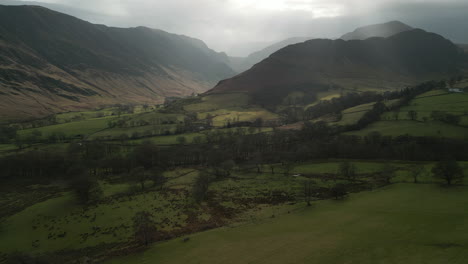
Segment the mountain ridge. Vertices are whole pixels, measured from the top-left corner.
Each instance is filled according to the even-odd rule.
[[[265,103],[262,98],[268,97],[262,94],[269,93],[268,98],[277,93],[277,100],[295,90],[320,90],[329,87],[352,90],[361,87],[373,87],[377,89],[390,89],[400,88],[419,82],[435,75],[443,75],[456,70],[460,59],[460,49],[450,41],[437,34],[427,32],[419,29],[403,32],[388,38],[371,38],[364,40],[352,40],[348,41],[340,39],[336,40],[318,39],[308,41],[283,48],[249,70],[234,77],[221,82],[207,93],[242,92],[248,93],[257,98],[257,102]]]
[[[275,52],[285,47],[290,45],[295,44],[306,41],[312,37],[292,37],[287,39],[277,42],[266,47],[250,54],[246,57],[230,57],[230,64],[233,69],[240,73],[251,68],[251,67],[265,59]]]
[[[414,28],[410,26],[399,21],[389,21],[389,22],[377,24],[369,25],[357,28],[352,32],[347,33],[340,37],[340,39],[347,40],[362,40],[373,37],[382,37],[386,38],[402,32],[413,30]]]
[[[0,66],[1,100],[0,109],[6,116],[17,117],[27,117],[42,116],[56,112],[95,107],[102,104],[123,103],[160,103],[168,96],[179,96],[203,92],[213,86],[218,80],[235,75],[233,70],[227,65],[228,61],[226,54],[213,51],[202,41],[186,36],[173,34],[160,30],[145,27],[119,28],[93,24],[40,6],[0,6]]]

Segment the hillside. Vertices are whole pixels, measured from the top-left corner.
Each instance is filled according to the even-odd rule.
[[[459,44],[459,46],[466,52],[464,53],[468,53],[468,44]]]
[[[182,243],[180,238],[157,244],[146,251],[132,256],[116,258],[105,263],[119,264],[123,263],[128,264],[149,262],[174,263],[358,263],[366,264],[379,263],[444,263],[447,258],[453,263],[464,263],[467,253],[465,246],[466,238],[463,234],[468,228],[464,217],[458,207],[467,202],[466,187],[459,187],[452,192],[427,184],[414,185],[406,184],[396,184],[383,189],[354,195],[347,201],[329,201],[316,203],[314,207],[282,215],[271,220],[257,221],[244,225],[230,228],[213,230],[193,235],[188,243]],[[213,253],[219,257],[213,258]]]
[[[244,92],[249,94],[253,97],[254,103],[265,105],[277,105],[287,96],[294,92],[301,92],[310,93],[312,98],[319,92],[334,89],[363,90],[391,89],[400,88],[427,79],[433,79],[457,70],[458,64],[462,58],[459,48],[448,40],[436,34],[426,32],[422,30],[413,30],[398,34],[389,38],[373,38],[365,40],[351,40],[353,41],[317,39],[290,46],[275,53],[268,58],[247,71],[230,79],[222,81],[208,93]]]
[[[233,71],[227,65],[228,59],[225,54],[215,52],[207,47],[202,41],[184,36],[171,34],[164,31],[141,27],[124,29],[92,24],[82,20],[41,7],[31,6],[0,6],[0,102],[0,109],[3,119],[24,118],[41,116],[60,111],[94,107],[104,104],[119,103],[161,103],[165,97],[186,95],[205,91],[219,80],[233,75]]]
[[[403,32],[412,30],[413,28],[399,21],[393,21],[385,23],[372,25],[371,25],[358,28],[352,32],[345,34],[340,38],[344,40],[362,40],[373,37],[382,37],[386,38],[397,34]]]
[[[310,37],[292,37],[294,38],[289,38],[271,45],[263,49],[256,52],[249,54],[246,58],[240,57],[230,57],[230,66],[239,73],[245,71],[249,69],[256,64],[269,57],[270,55],[283,48],[290,45],[300,43],[305,41],[311,39]]]

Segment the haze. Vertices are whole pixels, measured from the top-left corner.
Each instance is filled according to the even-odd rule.
[[[347,1],[339,0],[199,0],[173,0],[169,1],[155,0],[123,0],[119,1],[107,0],[43,0],[49,4],[58,4],[55,9],[77,16],[91,22],[121,27],[147,26],[202,39],[213,49],[226,52],[232,56],[244,56],[269,44],[289,37],[306,36],[317,38],[335,38],[359,26],[393,20],[399,20],[410,25],[441,34],[455,42],[462,43],[468,42],[468,37],[464,32],[468,24],[468,2],[461,0],[444,1],[440,0],[421,1],[417,0],[402,1],[398,0],[386,0],[382,1],[362,0]],[[13,1],[0,1],[10,5]]]

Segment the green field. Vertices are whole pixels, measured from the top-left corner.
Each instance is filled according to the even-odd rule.
[[[339,121],[331,124],[342,125],[342,126],[356,124],[368,111],[372,109],[375,104],[375,102],[372,103],[364,104],[349,108],[343,111],[342,112],[342,119]]]
[[[351,135],[366,136],[373,132],[378,132],[383,135],[390,136],[398,136],[408,134],[414,136],[442,137],[464,139],[468,139],[468,128],[446,124],[441,122],[433,122],[435,121],[424,122],[412,121],[406,120],[400,121],[380,121],[373,123],[365,128],[358,131],[347,132],[346,134]]]
[[[412,110],[417,112],[417,120],[423,120],[424,118],[431,119],[431,113],[434,111],[440,111],[450,113],[455,115],[464,116],[468,115],[468,93],[449,93],[444,90],[435,90],[420,95],[410,102],[411,103],[407,106],[402,107],[399,111],[399,120],[408,120],[409,118],[407,115],[408,111]],[[388,120],[394,119],[394,113],[385,113],[381,119]]]
[[[468,258],[468,212],[464,209],[468,203],[468,187],[443,188],[433,185],[421,185],[397,184],[383,189],[355,194],[345,201],[330,201],[316,202],[314,206],[289,214],[282,215],[270,220],[238,227],[217,229],[190,236],[190,240],[185,243],[178,239],[156,244],[143,253],[112,260],[108,263],[239,263],[357,263],[361,264],[388,263],[465,263]]]
[[[229,94],[219,94],[204,96],[202,98],[202,102],[200,103],[188,105],[184,107],[185,110],[191,112],[206,112],[233,107],[242,107],[247,106],[249,99],[249,95],[242,93],[231,93]]]
[[[231,108],[227,109],[216,110],[209,112],[204,112],[198,113],[198,119],[205,119],[208,115],[212,115],[213,126],[217,127],[221,127],[225,126],[229,123],[234,124],[232,123],[239,122],[252,122],[259,118],[265,120],[269,120],[278,119],[279,117],[278,115],[264,109],[260,108]]]
[[[119,110],[115,107],[110,107],[112,108],[106,108],[101,110],[89,111],[72,112],[64,113],[60,113],[55,115],[56,119],[57,122],[62,123],[66,123],[71,122],[78,119],[81,120],[90,119],[114,115],[117,115],[117,110]]]
[[[205,139],[205,134],[199,133],[183,133],[185,134],[174,135],[162,136],[158,136],[147,138],[136,140],[131,140],[130,143],[140,144],[145,141],[149,141],[152,142],[157,145],[172,145],[179,144],[178,139],[178,138],[183,137],[185,138],[187,144],[191,144],[196,137],[200,137],[200,139],[204,141]]]
[[[184,137],[186,141],[185,143],[188,144],[194,143],[194,139],[198,137],[202,142],[205,142],[207,134],[212,132],[227,133],[230,131],[235,133],[237,129],[241,129],[245,130],[245,133],[249,133],[247,128],[240,127],[242,128],[221,128],[191,133],[186,133],[174,135],[166,135],[168,136],[163,135],[134,140],[130,140],[129,143],[140,144],[145,141],[150,141],[158,145],[172,145],[179,144],[178,139]],[[258,128],[252,133],[260,133],[271,132],[273,128]]]
[[[25,186],[21,192],[6,190],[0,201],[0,208],[13,208],[24,205],[12,214],[5,213],[0,225],[0,247],[3,253],[21,251],[36,254],[50,253],[62,250],[80,250],[88,247],[97,248],[107,245],[123,246],[132,241],[132,218],[135,213],[142,210],[151,211],[159,231],[178,236],[196,231],[203,230],[203,226],[232,226],[192,235],[189,242],[184,243],[179,239],[158,243],[144,253],[114,260],[111,263],[219,263],[220,259],[211,259],[208,253],[211,249],[227,258],[222,263],[285,263],[287,258],[292,258],[291,263],[314,261],[318,263],[342,263],[346,252],[351,252],[353,263],[370,263],[377,258],[393,263],[392,256],[381,249],[388,247],[403,258],[416,255],[393,242],[398,239],[402,243],[425,241],[426,245],[410,244],[420,253],[446,247],[437,245],[457,245],[449,250],[457,250],[466,244],[458,234],[435,224],[442,222],[442,217],[450,217],[453,225],[466,216],[464,211],[458,209],[468,202],[468,193],[465,187],[445,188],[430,184],[434,180],[427,173],[419,178],[423,184],[409,185],[401,184],[381,190],[354,194],[347,201],[318,201],[316,196],[313,208],[304,209],[303,194],[303,183],[312,175],[319,175],[313,182],[318,191],[328,187],[335,181],[329,175],[336,173],[342,160],[328,160],[295,164],[289,174],[285,176],[283,164],[274,164],[275,174],[271,173],[270,166],[264,165],[260,174],[255,168],[234,170],[229,178],[214,181],[209,188],[209,199],[199,205],[194,202],[190,193],[198,173],[197,168],[178,168],[164,172],[165,182],[163,186],[153,186],[151,181],[146,181],[146,191],[140,192],[138,183],[127,178],[101,179],[99,183],[103,191],[103,197],[99,203],[86,207],[78,204],[76,198],[63,186]],[[356,167],[359,180],[371,183],[373,173],[380,172],[386,162],[350,160]],[[426,167],[426,171],[430,171],[433,163],[414,163],[390,161],[398,170],[393,182],[413,182],[408,168],[416,164]],[[283,245],[295,249],[293,255],[282,256],[276,259],[267,256]],[[427,213],[431,213],[431,222],[425,222],[425,228],[441,231],[428,236],[415,223],[420,223]],[[371,255],[360,253],[367,243],[382,243]],[[35,193],[50,198],[33,201],[28,197]],[[323,247],[323,241],[334,246],[332,252],[328,246]],[[464,232],[468,225],[458,227],[457,231]],[[259,249],[254,251],[246,251],[250,246]],[[468,163],[462,163],[466,171]],[[359,236],[366,231],[366,237]],[[408,212],[413,216],[408,219]],[[405,241],[410,238],[416,241]],[[434,211],[429,210],[431,204]]]
[[[116,117],[105,117],[103,118],[98,118],[79,121],[61,124],[42,127],[38,128],[21,130],[18,131],[19,136],[24,138],[30,135],[32,135],[33,131],[38,131],[42,134],[41,138],[46,139],[50,135],[54,133],[63,133],[69,137],[74,137],[79,135],[83,136],[91,134],[107,128],[108,122],[116,119]]]

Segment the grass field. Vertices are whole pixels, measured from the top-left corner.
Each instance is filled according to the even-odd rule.
[[[346,126],[344,125],[349,125],[356,124],[368,111],[372,109],[375,104],[375,102],[372,103],[364,104],[349,108],[343,111],[342,112],[342,119],[339,121],[331,124],[341,125]]]
[[[135,140],[131,140],[130,143],[133,143],[140,144],[145,141],[150,141],[157,145],[172,145],[179,144],[178,139],[180,137],[184,137],[186,141],[187,142],[184,143],[189,144],[193,143],[194,138],[199,137],[200,137],[200,139],[204,141],[205,139],[205,134],[199,133],[183,133],[185,134],[174,135],[162,136],[158,136],[147,138]]]
[[[352,135],[365,136],[373,132],[377,132],[387,136],[398,136],[408,134],[414,136],[421,136],[442,137],[464,139],[468,139],[468,128],[446,124],[445,123],[432,121],[426,122],[421,122],[405,120],[399,121],[378,121],[361,130],[357,131],[348,132],[345,134]]]
[[[53,133],[63,132],[66,136],[73,137],[80,135],[82,136],[91,134],[107,128],[108,122],[116,119],[116,117],[105,117],[99,118],[91,119],[80,121],[61,124],[48,126],[37,128],[31,129],[19,130],[18,133],[20,137],[26,137],[32,135],[33,131],[38,131],[42,134],[41,138],[45,139]]]
[[[143,142],[148,140],[158,145],[171,145],[180,144],[177,138],[184,137],[186,141],[185,144],[189,144],[193,143],[194,139],[198,137],[204,143],[206,139],[207,133],[214,132],[226,133],[230,131],[234,132],[238,129],[244,129],[248,135],[247,128],[219,128],[217,129],[207,130],[200,132],[190,133],[186,133],[174,135],[169,135],[165,136],[165,135],[133,140],[128,141],[131,143],[139,144]],[[261,128],[256,130],[252,133],[261,133],[268,132],[272,131],[272,128]]]
[[[188,105],[184,107],[185,110],[191,112],[206,112],[233,107],[243,107],[247,105],[249,100],[249,95],[242,93],[231,93],[229,94],[219,94],[204,96],[202,98],[202,102],[200,103]]]
[[[4,151],[8,151],[13,150],[17,148],[15,145],[11,144],[0,144],[0,152]]]
[[[127,135],[128,137],[132,137],[136,134],[139,138],[144,135],[161,135],[165,134],[174,133],[176,129],[176,125],[166,124],[168,125],[155,125],[141,126],[122,128],[116,128],[106,129],[93,134],[89,139],[95,139],[99,138],[108,139],[116,139],[123,135]]]
[[[334,98],[338,98],[342,96],[340,90],[335,90],[334,89],[327,91],[323,92],[319,92],[317,95],[317,101],[312,103],[308,105],[304,108],[305,110],[308,108],[313,106],[317,104],[321,101],[325,101],[330,100]]]
[[[354,194],[346,201],[328,201],[316,202],[313,207],[262,222],[233,228],[223,228],[192,235],[190,241],[184,243],[179,239],[156,244],[144,253],[112,260],[108,263],[229,263],[355,263],[363,264],[386,263],[465,263],[468,259],[468,211],[462,210],[468,203],[468,187],[443,188],[433,185],[396,184],[376,191]]]
[[[246,121],[251,122],[255,121],[258,117],[264,120],[272,120],[280,118],[278,115],[264,109],[260,108],[227,108],[229,109],[214,110],[216,111],[198,113],[198,119],[205,119],[208,115],[212,115],[213,126],[220,127],[225,126],[229,123],[242,122]]]
[[[315,202],[315,206],[304,211],[288,214],[305,206],[302,198],[303,184],[306,174],[328,174],[336,172],[341,160],[331,160],[297,164],[288,176],[283,174],[283,167],[279,164],[275,165],[275,174],[270,173],[269,167],[264,166],[262,172],[248,171],[234,171],[230,178],[214,181],[209,188],[209,200],[197,206],[190,193],[199,171],[195,168],[179,168],[163,173],[166,179],[163,189],[156,187],[149,181],[145,192],[134,191],[139,189],[137,182],[99,180],[103,193],[103,199],[95,205],[84,207],[78,204],[76,198],[64,188],[49,193],[50,186],[30,186],[37,192],[52,194],[52,198],[36,202],[5,218],[0,223],[0,243],[1,253],[20,251],[37,254],[90,247],[97,247],[114,243],[126,243],[132,240],[132,217],[137,211],[146,210],[151,212],[160,232],[183,232],[198,231],[196,223],[208,223],[213,226],[223,223],[236,228],[223,228],[194,235],[188,243],[182,243],[180,239],[158,244],[142,255],[134,255],[112,263],[179,263],[186,260],[184,256],[175,256],[184,250],[195,258],[188,263],[219,263],[217,259],[210,259],[206,252],[213,246],[218,255],[223,250],[237,258],[226,263],[236,263],[255,262],[256,257],[265,262],[273,261],[260,252],[270,252],[279,249],[270,247],[263,243],[289,243],[299,251],[316,252],[307,256],[299,254],[299,264],[303,257],[312,258],[316,253],[324,254],[320,245],[325,238],[331,243],[342,247],[340,235],[349,240],[345,246],[334,253],[341,257],[341,250],[356,250],[368,243],[387,239],[386,235],[375,237],[375,230],[365,229],[391,230],[401,234],[416,227],[401,226],[399,222],[413,209],[409,203],[414,199],[419,202],[414,205],[414,217],[421,218],[429,207],[420,207],[420,202],[432,203],[437,200],[435,211],[445,202],[449,211],[445,215],[452,215],[452,207],[463,208],[459,203],[468,203],[468,193],[464,187],[444,188],[426,184],[414,185],[399,185],[388,190],[353,194],[350,201],[341,202],[331,201]],[[356,167],[359,175],[381,171],[384,162],[351,160]],[[5,199],[0,197],[0,208],[9,208],[10,203],[19,204],[28,199],[29,190],[22,193],[5,192]],[[408,170],[411,163],[392,161],[393,165],[398,168],[396,182],[412,182]],[[354,247],[349,246],[362,238],[358,234],[365,231],[371,232],[370,237]],[[459,241],[434,241],[421,237],[428,243],[438,244],[451,243],[467,246]],[[249,243],[260,251],[244,252],[243,242]],[[314,187],[326,187],[331,183],[315,179]],[[369,256],[357,255],[356,263]],[[391,217],[381,225],[377,225],[384,217]],[[418,164],[424,166],[430,171],[431,163]],[[396,227],[387,226],[393,221],[399,223]],[[402,187],[414,189],[414,196],[410,196],[410,191]],[[465,217],[464,211],[457,210],[461,217]],[[290,242],[281,241],[288,237],[292,236]],[[296,241],[293,234],[300,235],[300,239]],[[271,221],[271,215],[281,216]],[[291,175],[296,173],[305,174],[297,177]],[[328,260],[330,256],[316,260]],[[386,241],[383,247],[392,244]],[[444,215],[433,215],[436,219]],[[325,236],[324,229],[331,235]],[[465,172],[468,166],[463,162]],[[286,259],[278,259],[280,264]],[[339,257],[336,263],[342,263]],[[332,241],[332,236],[339,240]],[[392,248],[398,253],[399,248]],[[262,234],[267,235],[266,241]],[[384,254],[379,251],[374,254]]]
[[[440,111],[450,113],[455,115],[464,116],[468,115],[468,93],[449,93],[444,90],[437,90],[433,91],[430,91],[419,96],[412,100],[408,106],[402,107],[399,111],[399,120],[406,120],[410,119],[407,115],[408,111],[412,110],[417,112],[417,119],[420,120],[427,118],[430,120],[431,114],[434,111]],[[387,120],[393,119],[393,113],[385,113],[382,117],[382,119]]]
[[[73,112],[63,113],[56,114],[56,118],[57,122],[61,123],[65,123],[70,122],[76,119],[81,119],[81,120],[98,118],[101,117],[110,116],[113,114],[117,114],[117,108],[115,107],[109,107],[111,108],[106,108],[101,110]]]

